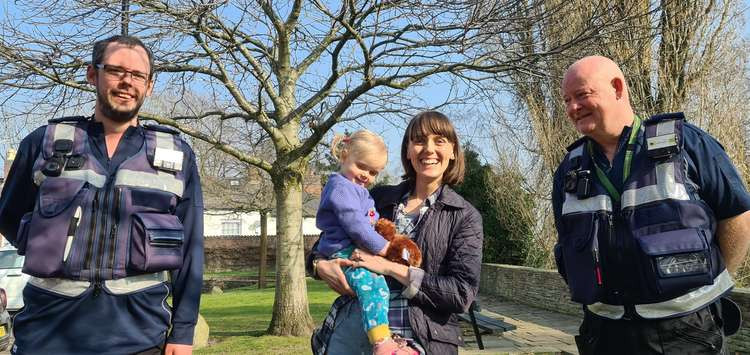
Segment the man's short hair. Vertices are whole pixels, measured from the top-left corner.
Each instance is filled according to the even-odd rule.
[[[133,36],[123,35],[115,35],[108,38],[95,42],[92,54],[92,60],[91,65],[95,66],[103,61],[104,54],[107,48],[110,43],[116,43],[131,47],[140,47],[144,49],[147,54],[149,62],[149,77],[152,78],[154,73],[154,60],[152,52],[139,38]]]

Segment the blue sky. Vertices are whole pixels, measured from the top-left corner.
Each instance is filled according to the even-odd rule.
[[[487,111],[482,100],[478,98],[461,105],[455,105],[440,109],[452,118],[456,125],[463,143],[469,143],[478,149],[486,161],[493,162],[495,158],[494,150],[491,146],[492,142],[491,137],[493,133],[488,118],[483,117]],[[345,130],[355,130],[361,128],[366,128],[381,133],[384,137],[389,148],[389,163],[387,171],[392,175],[400,174],[400,159],[399,154],[402,134],[406,124],[402,119],[397,118],[386,120],[376,119],[364,120],[354,123],[341,124],[334,127],[333,131],[341,133]],[[449,85],[444,78],[431,78],[412,90],[422,101],[418,104],[429,107],[441,104],[448,98]],[[0,7],[0,16],[7,16],[16,17],[13,2],[4,2]],[[746,38],[750,37],[750,26],[745,25],[743,33]],[[742,0],[745,7],[749,6],[750,0]]]

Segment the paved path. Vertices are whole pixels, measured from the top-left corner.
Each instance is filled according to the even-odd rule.
[[[494,297],[480,295],[480,303],[483,314],[492,317],[500,317],[506,322],[517,326],[516,330],[496,335],[484,335],[482,338],[485,349],[479,350],[470,325],[462,322],[464,329],[463,338],[467,345],[459,350],[460,355],[500,354],[578,354],[573,336],[577,334],[580,321],[578,317],[565,315],[499,299]]]

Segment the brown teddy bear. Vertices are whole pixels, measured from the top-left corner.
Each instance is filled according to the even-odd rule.
[[[397,234],[395,225],[392,221],[382,218],[375,223],[375,230],[387,240],[390,244],[386,252],[385,258],[394,262],[409,266],[420,267],[422,260],[422,255],[420,250],[416,243],[406,236],[402,234]]]

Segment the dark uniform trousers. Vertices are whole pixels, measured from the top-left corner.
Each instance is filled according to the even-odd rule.
[[[162,355],[164,354],[165,346],[167,344],[161,344],[157,346],[153,348],[152,348],[139,352],[133,355]]]
[[[721,313],[721,302],[718,301],[698,311],[681,317],[653,320],[639,318],[614,320],[598,316],[588,311],[584,311],[584,319],[580,329],[580,335],[574,337],[581,355],[595,354],[600,355],[620,354],[624,355],[661,354],[665,355],[706,354],[727,354],[726,345],[723,335]]]

